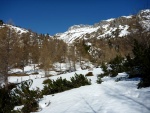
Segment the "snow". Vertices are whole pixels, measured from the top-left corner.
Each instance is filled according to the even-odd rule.
[[[114,18],[109,19],[105,20],[109,22],[114,20]]]
[[[20,34],[25,33],[29,32],[28,31],[28,30],[18,27],[11,25],[6,24],[6,25]]]
[[[54,63],[55,70],[60,71],[60,70],[63,71],[67,70],[69,67],[70,66],[66,64],[68,63]]]
[[[123,26],[119,25],[119,29],[122,31],[119,33],[119,37],[122,37],[128,35],[130,32],[127,31],[129,27],[128,25]]]
[[[128,19],[130,19],[132,18],[132,15],[128,16],[121,16]]]
[[[10,70],[9,73],[22,73],[22,69],[14,68]]]
[[[86,43],[87,46],[91,46],[93,44],[89,42]]]
[[[143,20],[145,21],[141,21],[139,22],[146,31],[150,31],[150,20]]]
[[[34,73],[37,69],[39,69],[37,66],[37,64],[32,64],[28,65],[24,67],[24,71],[28,74]]]
[[[56,34],[56,37],[65,41],[66,43],[71,44],[76,40],[84,38],[86,41],[89,38],[91,38],[97,36],[96,38],[98,39],[105,38],[114,38],[117,36],[114,33],[118,34],[117,32],[119,31],[118,37],[123,37],[130,34],[130,31],[129,33],[128,28],[131,27],[127,25],[123,25],[123,24],[119,26],[118,24],[121,24],[118,20],[114,18],[109,18],[111,19],[104,20],[97,24],[92,26],[93,25],[75,25],[69,28],[68,31],[64,32],[65,33],[60,33]],[[139,13],[138,17],[140,18],[139,21],[139,22],[143,28],[147,31],[150,31],[150,9],[146,9],[148,10],[143,10]],[[123,19],[124,17],[127,23],[129,18],[129,22],[131,19],[132,21],[133,15],[128,15],[130,16],[122,16]],[[90,34],[89,37],[86,37],[86,34]],[[99,30],[101,32],[96,32]],[[121,21],[124,23],[126,22]]]
[[[74,89],[60,93],[53,95],[51,95],[45,96],[39,104],[42,110],[38,112],[41,113],[45,113],[49,112],[56,113],[121,113],[149,113],[150,111],[150,96],[148,93],[150,90],[150,88],[144,89],[137,89],[136,86],[138,82],[139,81],[126,81],[116,82],[114,81],[110,78],[109,80],[105,81],[101,84],[99,84],[93,83],[92,85],[88,86],[83,86],[79,88]],[[48,107],[47,105],[50,101],[50,105]]]
[[[59,75],[50,77],[49,78],[53,80],[55,80],[60,77],[64,78],[62,79],[67,78],[65,79],[70,80],[70,77],[74,76],[76,74],[74,73],[79,74],[83,74],[84,75],[88,73],[90,71],[86,70],[81,70],[77,71],[69,73]],[[34,88],[39,87],[40,90],[42,90],[44,86],[43,84],[42,84],[44,80],[48,78],[49,77],[46,78],[39,78],[41,77],[38,78],[33,80],[33,83],[30,89],[36,89]],[[97,68],[96,70],[95,68],[93,74],[97,75],[98,74],[101,72],[102,72],[100,68]],[[93,79],[92,83],[96,82],[96,78],[94,77],[90,77]]]
[[[138,13],[138,18],[141,20],[139,22],[143,28],[147,31],[150,31],[150,9],[147,9],[145,10],[140,11],[139,15]]]
[[[146,10],[141,10],[141,13],[149,13],[150,11],[150,9],[144,9]]]
[[[101,26],[106,30],[107,30],[110,24],[106,24],[106,25]]]
[[[150,87],[147,88],[137,89],[137,84],[139,83],[139,79],[129,79],[117,82],[115,82],[116,78],[121,77],[126,77],[127,75],[125,72],[121,73],[119,73],[117,77],[112,78],[110,77],[105,77],[101,79],[103,80],[102,84],[98,84],[96,83],[97,77],[98,74],[103,73],[102,69],[100,68],[93,68],[93,72],[94,76],[90,77],[87,79],[91,79],[92,85],[84,86],[70,90],[52,95],[44,95],[44,97],[39,101],[39,105],[40,107],[38,113],[121,113],[149,113],[150,111],[150,97],[149,93],[150,91]],[[33,83],[30,89],[34,89],[38,87],[42,90],[44,86],[42,83],[46,78],[41,78],[40,76],[43,76],[44,72],[40,70],[38,75],[31,75],[30,79],[33,79]],[[59,77],[65,78],[70,81],[70,77],[74,76],[75,73],[80,74],[85,74],[91,71],[87,70],[84,70],[78,69],[78,71],[59,75],[55,76],[49,77],[50,79],[55,80]],[[25,70],[30,71],[32,70],[32,66],[27,66]],[[9,80],[15,82],[17,78],[15,77],[10,77]],[[24,107],[22,106],[16,106],[15,109],[18,109]],[[22,78],[24,79],[22,80],[29,79],[29,77],[27,76]],[[34,78],[37,76],[39,76],[40,77]]]
[[[57,34],[57,38],[58,36],[60,40],[61,39],[65,41],[67,43],[71,43],[78,38],[83,35],[87,33],[89,33],[96,32],[99,28],[99,27],[85,26],[80,27],[79,25],[74,25],[77,27],[73,28],[75,27],[72,27],[67,31],[63,33],[59,34]]]
[[[100,35],[96,38],[104,38],[108,36],[114,37],[112,34],[113,31],[116,31],[117,28],[115,27],[110,27],[110,24],[107,24],[102,26],[105,30],[102,32],[104,33]]]
[[[25,106],[23,105],[19,106],[15,106],[14,110],[20,110]]]

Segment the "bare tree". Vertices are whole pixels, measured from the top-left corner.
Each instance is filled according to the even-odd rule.
[[[73,68],[75,68],[72,70],[76,71],[76,58],[77,60],[76,53],[76,47],[73,45],[69,47],[69,60],[70,64],[72,60],[73,64]],[[71,64],[70,65],[72,68]]]
[[[40,62],[42,63],[43,67],[43,68],[45,71],[45,75],[46,77],[49,73],[49,68],[52,67],[52,59],[51,54],[49,50],[49,43],[47,39],[45,39],[42,45],[40,56]]]
[[[23,70],[23,74],[24,72],[24,66],[28,64],[29,62],[30,46],[30,37],[31,33],[29,32],[30,33],[26,33],[22,34],[21,39],[22,43],[21,44],[22,53],[21,58],[21,66]]]
[[[55,45],[56,49],[55,51],[57,59],[56,62],[57,60],[60,64],[60,72],[61,70],[61,63],[65,62],[66,58],[67,50],[67,44],[61,40],[58,40],[58,38],[56,44],[55,42],[56,47]]]
[[[0,72],[2,76],[3,74],[4,78],[5,86],[7,87],[5,87],[7,90],[8,86],[8,72],[11,67],[12,69],[12,67],[15,63],[14,64],[15,59],[12,58],[14,58],[13,56],[15,49],[14,50],[15,42],[17,40],[14,40],[15,36],[12,34],[14,33],[10,28],[4,27],[5,28],[1,29],[0,34]]]

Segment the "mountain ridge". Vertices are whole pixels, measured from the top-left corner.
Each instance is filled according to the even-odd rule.
[[[150,9],[145,9],[147,10],[142,10],[136,15],[122,16],[118,18],[113,18],[105,20],[100,21],[100,22],[93,25],[75,25],[70,27],[66,32],[57,34],[54,36],[56,37],[63,40],[67,43],[73,43],[75,40],[83,38],[86,40],[89,37],[85,36],[91,34],[90,37],[90,38],[94,38],[93,37],[98,39],[110,37],[108,38],[122,37],[126,37],[124,36],[131,34],[129,33],[134,33],[138,31],[137,27],[137,23],[139,23],[144,30],[145,28],[145,31],[150,31]]]
[[[70,26],[67,31],[66,31],[62,33],[56,33],[56,34],[52,36],[48,35],[51,37],[55,37],[64,41],[67,43],[71,44],[72,43],[76,40],[81,39],[86,39],[84,40],[91,38],[98,38],[96,39],[107,38],[124,37],[129,34],[137,32],[138,30],[136,27],[137,21],[145,31],[150,31],[150,9],[140,10],[136,15],[123,16],[116,18],[112,18],[105,20],[103,20],[99,22],[92,25],[85,25],[83,24]],[[16,32],[16,33],[20,34],[29,32],[29,30],[11,25],[5,24],[4,24],[0,27],[6,26],[10,28],[15,30]],[[89,35],[90,33],[90,37],[88,37]]]

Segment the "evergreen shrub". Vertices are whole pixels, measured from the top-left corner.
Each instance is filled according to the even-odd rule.
[[[75,76],[70,78],[70,81],[66,79],[62,79],[62,77],[55,79],[57,80],[53,80],[53,81],[48,79],[43,82],[46,83],[43,90],[42,91],[42,92],[44,95],[53,94],[61,92],[75,88],[77,88],[81,86],[88,85],[92,84],[91,83],[91,81],[87,79],[84,75],[81,74],[77,75],[79,74],[75,74]]]
[[[22,112],[24,113],[28,113],[37,111],[39,107],[38,102],[43,96],[40,90],[39,89],[39,88],[31,90],[29,89],[33,82],[34,81],[31,80],[23,82],[19,85],[18,86],[14,91],[16,95],[16,97],[19,103],[19,105],[24,105],[23,109],[22,107]]]
[[[150,85],[150,45],[147,46],[147,45],[140,43],[136,40],[134,40],[134,42],[133,51],[132,49],[134,56],[135,57],[131,59],[129,55],[127,58],[127,63],[126,65],[130,68],[129,75],[130,78],[136,77],[140,77],[141,79],[139,85],[138,83],[138,88],[147,87],[149,87]]]

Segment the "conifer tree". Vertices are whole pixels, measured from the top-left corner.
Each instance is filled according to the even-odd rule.
[[[146,87],[150,86],[150,46],[146,47],[148,46],[141,44],[137,41],[135,39],[134,44],[133,53],[135,57],[134,58],[133,60],[135,65],[134,68],[136,67],[138,69],[138,73],[136,73],[141,75],[140,77],[142,78],[138,86],[138,88],[145,87]]]

